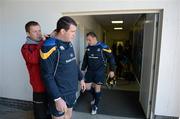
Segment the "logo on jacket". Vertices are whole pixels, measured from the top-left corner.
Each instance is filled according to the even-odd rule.
[[[100,52],[100,48],[98,48],[97,51]]]
[[[73,57],[74,56],[72,52],[70,55],[70,57]]]
[[[91,59],[97,59],[99,58],[93,55],[95,54],[92,54],[88,57]]]
[[[66,60],[66,63],[69,63],[77,59],[75,58],[77,57],[73,57],[73,58]]]
[[[58,47],[62,50],[64,50],[66,49],[62,46]]]
[[[69,46],[72,47],[73,47],[72,43],[70,43]]]

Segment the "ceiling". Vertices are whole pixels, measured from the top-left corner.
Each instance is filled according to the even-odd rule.
[[[130,30],[131,27],[135,24],[137,20],[141,15],[142,14],[114,14],[116,15],[112,14],[114,15],[93,15],[92,18],[93,16],[95,20],[100,24],[101,24],[102,27],[106,30],[110,32],[114,31],[114,29],[112,28],[117,27],[123,27],[123,30]],[[125,22],[122,24],[112,24],[111,21],[113,20],[122,20]]]

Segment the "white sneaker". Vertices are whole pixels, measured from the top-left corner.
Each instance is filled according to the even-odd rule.
[[[97,114],[98,107],[94,105],[92,108],[91,114],[93,115]]]
[[[95,103],[95,99],[91,101],[91,105],[94,105]]]

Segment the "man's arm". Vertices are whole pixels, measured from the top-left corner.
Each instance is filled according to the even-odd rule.
[[[84,76],[80,70],[80,69],[77,65],[78,71],[78,80],[80,81],[80,85],[82,92],[84,92],[86,88],[84,78]]]
[[[57,60],[57,52],[55,44],[55,41],[46,41],[44,45],[42,47],[40,52],[41,60],[40,59],[41,68],[42,78],[45,84],[45,86],[49,95],[50,95],[51,99],[55,100],[56,99],[57,99],[62,96],[61,95],[59,91],[58,87],[54,78],[54,73],[55,67]]]
[[[84,55],[83,61],[81,69],[83,71],[85,71],[86,67],[87,69],[88,63],[88,61],[87,50]]]
[[[111,71],[115,72],[116,68],[116,65],[113,54],[112,55],[112,50],[105,44],[104,43],[103,50],[103,51],[106,57],[108,62],[110,65],[110,71]]]
[[[57,61],[57,60],[61,60],[59,59],[58,58],[58,52],[56,48],[55,43],[52,43],[56,41],[46,41],[44,46],[42,47],[40,52],[41,60],[40,59],[41,66],[42,80],[43,78],[48,94],[51,96],[49,97],[55,101],[56,110],[57,109],[59,111],[66,112],[67,110],[67,106],[65,101],[61,98],[61,94],[60,93],[54,77],[55,74],[54,74]]]

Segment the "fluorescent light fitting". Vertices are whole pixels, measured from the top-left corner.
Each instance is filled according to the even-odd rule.
[[[115,27],[114,30],[122,30],[124,28],[120,27]]]
[[[123,23],[122,19],[121,21],[112,21],[112,24],[122,24]]]

